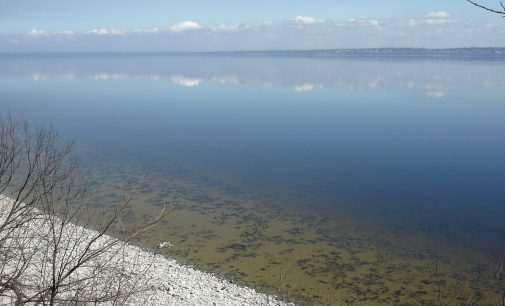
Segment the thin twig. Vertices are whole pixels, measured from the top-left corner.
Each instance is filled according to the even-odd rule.
[[[501,11],[494,9],[488,7],[474,1],[470,0],[465,0],[468,2],[473,5],[485,10],[496,14],[503,15],[504,18],[505,16],[505,4],[502,2],[500,2],[500,6],[502,7],[503,11]]]

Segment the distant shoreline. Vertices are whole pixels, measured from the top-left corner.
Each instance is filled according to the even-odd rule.
[[[305,58],[328,58],[399,59],[440,59],[449,60],[453,59],[470,60],[505,60],[505,47],[468,47],[464,48],[442,48],[438,49],[420,48],[369,48],[347,49],[324,49],[302,50],[254,50],[232,51],[201,51],[167,52],[112,52],[107,51],[99,52],[20,52],[13,53],[9,52],[0,52],[0,56],[47,56],[51,57],[58,56],[66,57],[81,56],[159,56],[217,56],[240,57],[282,57]]]

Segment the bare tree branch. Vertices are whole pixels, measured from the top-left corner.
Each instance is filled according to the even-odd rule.
[[[466,1],[475,6],[490,12],[501,15],[503,16],[501,17],[505,17],[505,4],[502,2],[500,2],[500,5],[502,10],[494,9],[481,4],[476,2],[472,0],[466,0]]]
[[[19,305],[76,305],[89,304],[126,305],[133,296],[149,289],[147,275],[153,264],[149,258],[156,255],[127,250],[128,243],[157,224],[165,215],[165,207],[159,217],[124,235],[123,240],[109,236],[110,229],[118,227],[129,201],[118,204],[113,211],[95,211],[90,209],[87,200],[87,184],[78,171],[78,165],[72,157],[72,146],[60,143],[53,129],[31,130],[27,124],[19,125],[9,116],[0,118],[0,303]]]

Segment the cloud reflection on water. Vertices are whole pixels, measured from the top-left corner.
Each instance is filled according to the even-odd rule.
[[[175,85],[190,88],[195,88],[205,83],[223,86],[239,86],[244,85],[288,88],[298,93],[310,92],[321,88],[338,90],[361,91],[396,89],[402,88],[427,97],[440,99],[448,96],[462,88],[483,87],[505,88],[505,76],[502,72],[504,64],[500,62],[416,61],[328,60],[281,58],[273,59],[269,58],[183,57],[158,57],[138,56],[133,58],[104,56],[86,57],[41,57],[28,58],[18,57],[5,59],[0,57],[0,78],[29,78],[35,81],[60,80],[82,80],[105,81],[143,80],[160,81],[165,80]]]

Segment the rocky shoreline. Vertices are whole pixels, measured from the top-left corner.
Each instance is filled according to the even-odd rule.
[[[143,289],[132,294],[129,298],[127,304],[132,305],[203,306],[287,306],[294,306],[294,304],[281,301],[278,298],[261,293],[251,288],[240,286],[213,274],[201,271],[191,267],[180,264],[173,258],[168,258],[151,251],[123,243],[96,258],[96,264],[107,265],[113,269],[118,267],[132,279],[141,279]],[[76,237],[91,237],[97,232],[70,223],[65,229],[65,239],[80,239]],[[45,222],[35,221],[27,227],[34,237],[41,237],[34,240],[33,243],[40,244],[46,243],[43,234],[47,228]],[[37,254],[33,257],[33,262],[26,271],[24,278],[28,282],[39,273],[38,267],[42,258]],[[5,208],[13,201],[3,195],[0,199],[0,223],[4,217]],[[14,302],[14,296],[8,297],[0,297],[0,304],[9,304]],[[104,236],[97,240],[98,247],[115,238]],[[120,249],[121,259],[111,256],[110,252],[116,252]],[[164,242],[161,247],[167,247],[170,243]],[[86,273],[85,269],[79,273]]]
[[[253,289],[239,286],[212,274],[200,271],[190,267],[179,264],[173,259],[167,258],[160,255],[155,255],[155,267],[152,271],[154,277],[151,281],[155,287],[149,300],[149,305],[217,305],[215,306],[224,305],[264,305],[274,306],[294,305],[292,304],[283,302],[274,297],[259,293]]]

